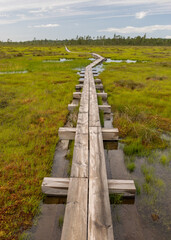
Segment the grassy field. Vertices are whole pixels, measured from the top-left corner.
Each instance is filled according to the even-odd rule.
[[[76,68],[80,68],[85,66],[90,62],[87,57],[91,57],[83,52],[95,52],[100,54],[105,57],[118,60],[136,60],[136,63],[104,63],[105,71],[100,74],[105,90],[108,94],[108,101],[111,106],[114,113],[114,126],[119,128],[120,134],[125,144],[124,149],[125,155],[129,157],[128,166],[129,171],[133,171],[135,167],[134,162],[134,155],[138,156],[148,155],[151,149],[161,148],[162,149],[167,147],[169,143],[160,137],[162,133],[170,133],[171,127],[171,47],[93,47],[77,46],[68,48],[72,51],[77,51],[80,53],[67,53],[63,47],[0,47],[0,72],[27,71],[27,73],[17,74],[0,74],[0,188],[0,239],[5,240],[17,239],[21,232],[28,228],[31,224],[33,217],[38,211],[39,204],[43,196],[40,188],[43,177],[50,175],[55,147],[58,140],[58,128],[64,125],[67,119],[68,110],[67,105],[71,102],[73,91],[79,77],[76,73]],[[58,62],[42,62],[46,60],[58,60],[62,57],[72,61]],[[160,160],[162,164],[170,162],[169,157],[164,157]],[[142,170],[144,176],[149,175],[144,167]]]
[[[30,226],[33,217],[38,211],[38,207],[43,196],[40,188],[43,177],[48,176],[51,171],[51,167],[56,144],[58,141],[58,128],[64,125],[66,121],[68,112],[67,105],[71,102],[74,89],[79,77],[76,73],[76,68],[80,68],[86,66],[90,61],[87,60],[87,55],[70,54],[65,51],[64,47],[45,48],[33,48],[29,47],[25,48],[19,47],[12,48],[6,47],[0,47],[0,54],[0,129],[0,218],[0,239],[18,239],[19,234]],[[58,60],[61,58],[71,58],[73,61],[59,62],[42,62],[45,60]],[[3,74],[2,73],[14,71],[27,71],[27,73]]]
[[[105,90],[108,94],[108,100],[112,107],[114,114],[114,126],[118,127],[120,131],[120,137],[124,138],[124,142],[128,143],[124,149],[125,155],[148,153],[148,149],[160,148],[164,148],[167,146],[167,142],[161,138],[161,133],[169,133],[171,130],[171,48],[155,47],[152,48],[144,47],[125,48],[122,47],[113,49],[113,52],[108,55],[111,59],[121,59],[125,60],[127,59],[136,60],[136,63],[128,63],[124,62],[120,63],[105,63],[105,71],[100,76],[103,82]]]

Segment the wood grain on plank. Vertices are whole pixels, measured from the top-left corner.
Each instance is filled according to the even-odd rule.
[[[49,196],[67,196],[68,192],[69,184],[69,178],[54,178],[48,177],[50,178],[45,177],[43,180],[42,185],[42,192]],[[135,185],[133,180],[120,180],[108,179],[108,184],[109,194],[115,193],[116,194],[125,194],[127,193],[136,195],[135,194],[136,190]]]
[[[88,240],[96,239],[101,240],[113,240],[114,238],[113,233],[113,229],[111,215],[109,196],[106,169],[104,151],[101,129],[100,127],[90,127],[89,130],[90,151],[89,170],[89,205],[88,228]]]
[[[68,194],[66,207],[65,211],[65,215],[63,227],[61,240],[87,240],[87,206],[88,186],[88,179],[80,178],[71,178],[70,180]]]

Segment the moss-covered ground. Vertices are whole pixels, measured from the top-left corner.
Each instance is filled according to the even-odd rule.
[[[41,190],[41,184],[43,177],[50,175],[55,147],[58,141],[58,128],[64,125],[67,119],[68,110],[67,105],[71,102],[73,93],[79,77],[76,68],[81,68],[86,66],[90,61],[87,60],[87,55],[73,54],[66,52],[64,47],[16,47],[1,47],[0,52],[0,152],[0,239],[18,239],[19,234],[24,230],[31,226],[33,216],[37,213],[40,201],[43,197]],[[72,61],[60,62],[42,62],[45,60],[58,60],[61,58],[68,58]],[[2,72],[12,72],[15,71],[27,71],[27,73],[19,74],[2,74]]]
[[[89,64],[89,55],[84,52],[96,52],[107,58],[119,60],[136,60],[136,63],[104,63],[105,71],[100,74],[105,90],[108,94],[108,101],[114,113],[114,127],[119,127],[120,135],[125,144],[124,151],[127,156],[127,165],[129,170],[133,171],[135,167],[135,160],[134,155],[143,156],[149,155],[150,150],[158,148],[166,148],[169,143],[160,137],[162,133],[170,133],[171,127],[171,47],[104,47],[73,46],[68,49],[79,53],[67,53],[64,47],[23,47],[19,45],[15,47],[0,47],[0,72],[27,71],[27,73],[19,74],[0,74],[0,196],[0,239],[5,240],[18,239],[19,235],[31,225],[33,217],[38,211],[39,204],[43,197],[40,188],[43,177],[50,175],[55,147],[58,141],[58,128],[65,124],[68,112],[67,105],[71,102],[73,91],[79,77],[76,73],[76,68],[81,68]],[[142,172],[148,186],[152,181],[153,175],[142,166]],[[60,62],[42,62],[46,60],[58,60],[63,57],[72,61]],[[161,165],[168,165],[170,160],[165,156],[160,159]],[[148,191],[147,186],[143,188]]]

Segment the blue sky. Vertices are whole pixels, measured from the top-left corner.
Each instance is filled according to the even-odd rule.
[[[0,0],[0,41],[5,41],[10,38],[13,41],[21,41],[37,39],[67,39],[74,38],[78,35],[80,36],[89,35],[93,37],[106,35],[108,37],[113,37],[114,34],[133,37],[138,35],[142,36],[146,33],[147,37],[154,37],[171,38],[171,0],[91,0],[26,0]]]

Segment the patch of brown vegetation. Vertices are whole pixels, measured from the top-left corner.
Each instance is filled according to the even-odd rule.
[[[116,86],[130,88],[128,89],[134,90],[135,89],[139,89],[144,87],[144,84],[137,82],[132,81],[134,80],[127,80],[121,79],[123,80],[119,80],[114,82]]]
[[[24,99],[23,101],[22,99],[22,104],[25,104],[33,102],[33,99]]]
[[[165,79],[166,79],[168,78],[164,76],[160,77],[161,76],[156,76],[154,77],[147,77],[146,80],[160,81],[161,81]]]

